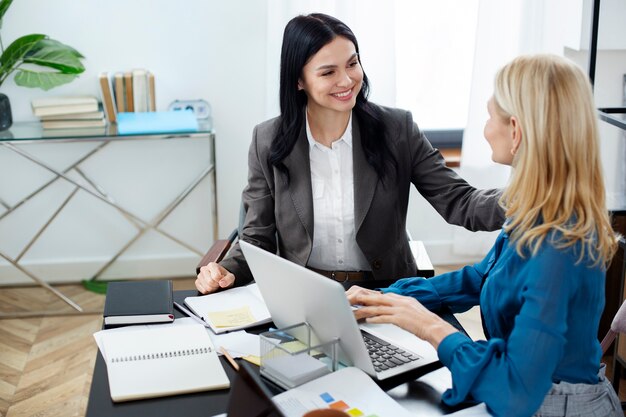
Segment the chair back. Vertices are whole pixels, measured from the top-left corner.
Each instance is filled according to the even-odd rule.
[[[602,353],[605,354],[619,333],[626,334],[626,300],[624,300],[614,317],[609,330],[601,342]],[[623,257],[622,276],[622,280],[626,281],[626,240],[623,236],[619,236],[619,243],[620,249],[624,252]]]
[[[618,310],[612,322],[609,330],[603,339],[601,343],[602,353],[604,354],[608,349],[619,333],[626,333],[626,301],[624,301]]]

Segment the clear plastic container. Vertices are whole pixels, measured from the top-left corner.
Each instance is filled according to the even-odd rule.
[[[334,371],[338,369],[338,339],[325,343],[313,345],[314,335],[310,325],[306,323],[301,323],[281,329],[271,330],[260,335],[261,361],[260,374],[285,389],[289,389]]]

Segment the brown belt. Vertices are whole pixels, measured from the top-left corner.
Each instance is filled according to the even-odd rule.
[[[307,268],[311,270],[320,274],[324,276],[335,280],[339,282],[352,281],[361,281],[374,279],[371,271],[330,271],[322,270],[315,268],[309,267]]]

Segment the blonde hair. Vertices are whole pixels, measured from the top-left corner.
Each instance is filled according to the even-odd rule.
[[[552,230],[560,233],[558,241],[553,242],[557,247],[564,248],[580,244],[574,248],[580,251],[578,262],[588,255],[593,265],[608,265],[616,249],[616,238],[611,227],[605,202],[605,191],[598,144],[599,138],[596,115],[590,83],[582,69],[567,59],[552,55],[519,56],[500,70],[495,78],[494,99],[498,113],[507,119],[517,117],[522,133],[522,140],[513,162],[514,169],[508,186],[502,195],[501,202],[510,221],[505,227],[521,256],[525,247],[534,255]]]

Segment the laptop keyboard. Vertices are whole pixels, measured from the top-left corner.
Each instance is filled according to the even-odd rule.
[[[401,365],[418,360],[420,357],[410,352],[404,350],[371,334],[362,331],[362,335],[370,357],[374,366],[375,371],[378,372],[394,368]]]

